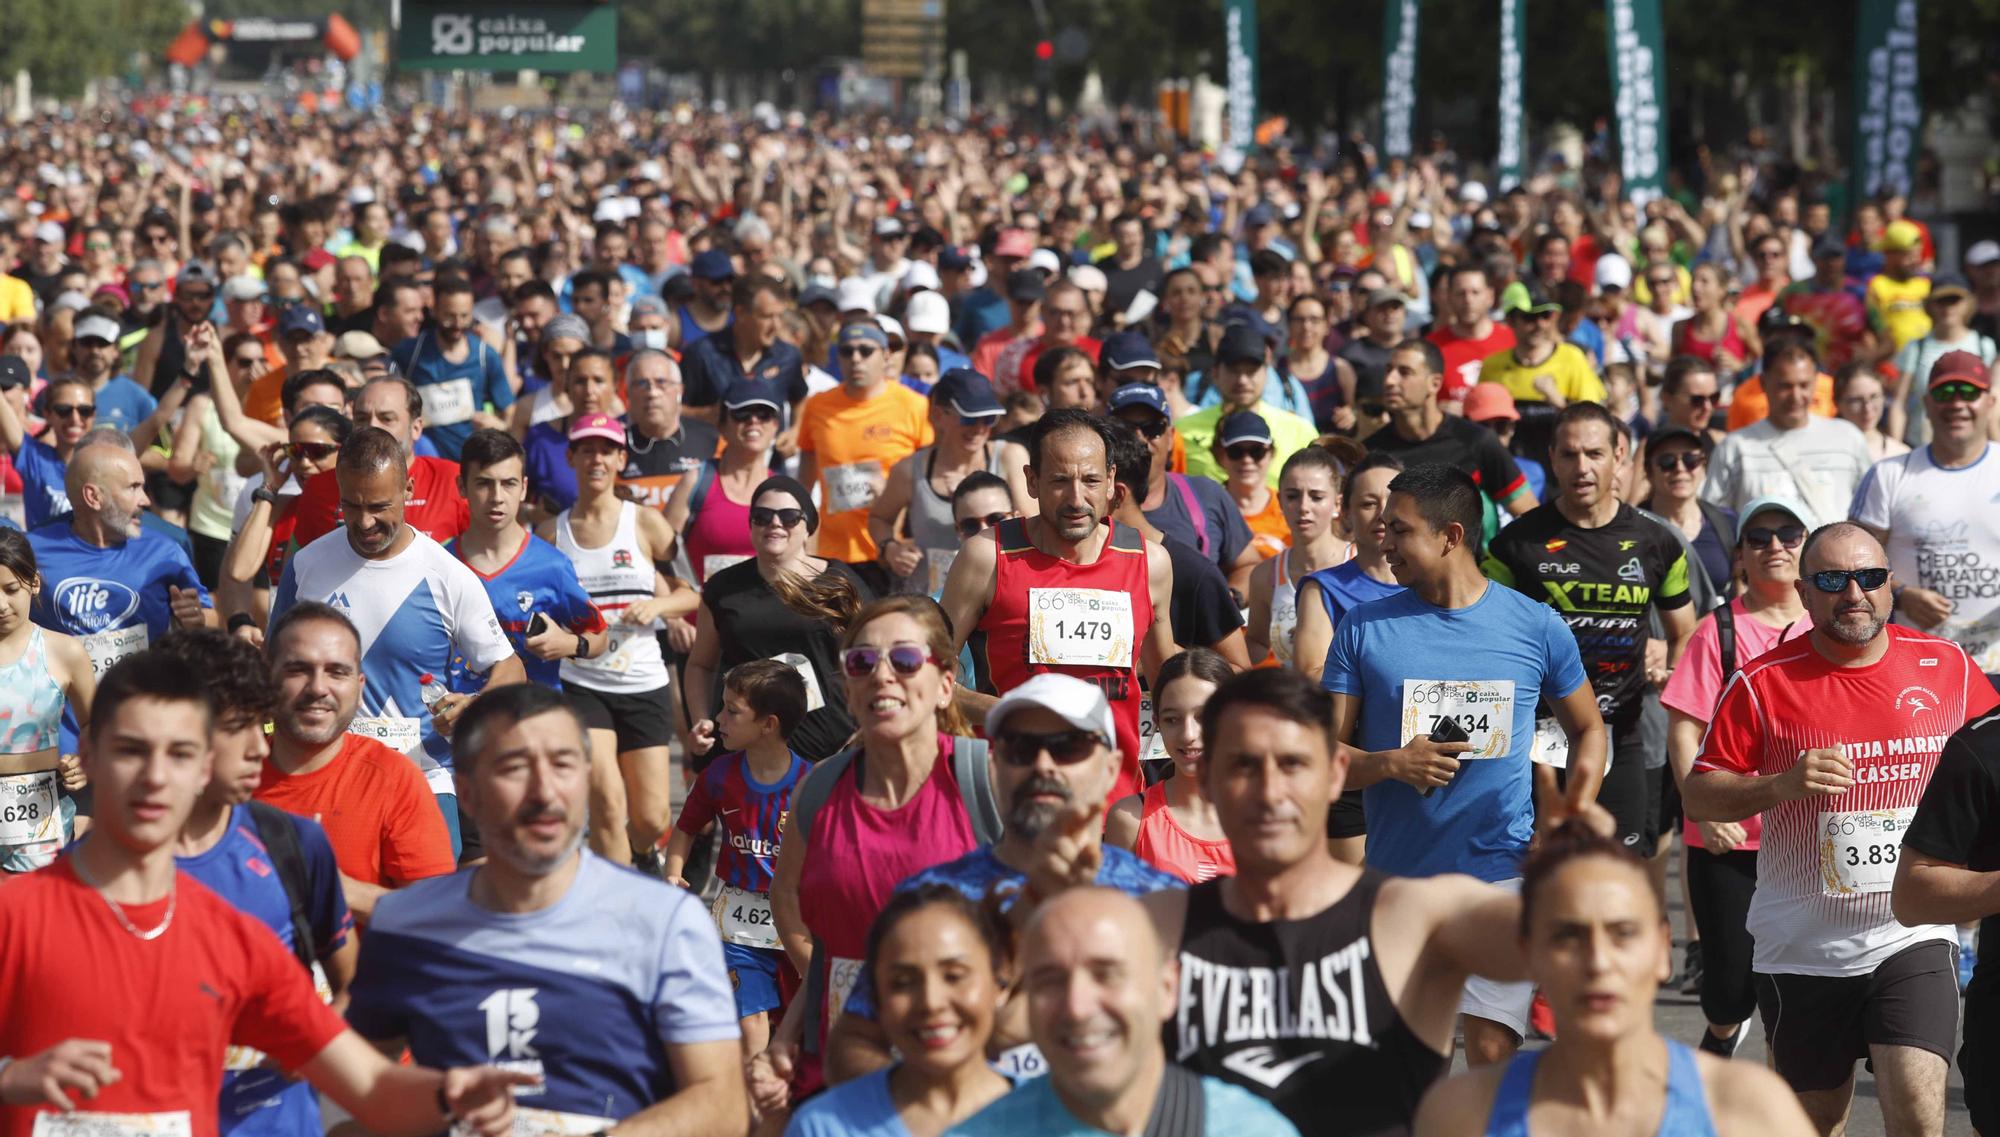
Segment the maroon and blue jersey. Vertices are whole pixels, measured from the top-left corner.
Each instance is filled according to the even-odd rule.
[[[712,761],[689,792],[676,826],[690,835],[698,835],[719,818],[724,837],[714,872],[723,883],[748,892],[767,893],[771,887],[776,859],[794,788],[811,766],[797,754],[792,752],[790,769],[774,783],[760,783],[751,776],[747,756],[741,751],[724,754]]]
[[[560,690],[560,661],[544,661],[525,648],[528,627],[537,611],[568,632],[586,636],[604,630],[607,623],[577,579],[574,563],[551,543],[529,532],[515,557],[491,577],[473,569],[488,595],[502,630],[524,665],[527,681]],[[450,686],[454,691],[475,692],[484,686],[484,675],[454,670]],[[465,561],[456,539],[447,546],[453,556]]]

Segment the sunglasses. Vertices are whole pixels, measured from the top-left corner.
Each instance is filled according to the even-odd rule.
[[[337,443],[300,442],[288,444],[287,451],[295,461],[304,461],[323,462],[337,455],[340,448]]]
[[[1007,765],[1018,767],[1031,766],[1042,752],[1047,752],[1058,765],[1069,765],[1083,761],[1095,754],[1102,740],[1098,734],[1090,730],[1071,729],[1047,733],[1007,732],[997,738],[996,755]]]
[[[1743,540],[1746,544],[1755,548],[1761,548],[1769,545],[1775,541],[1781,543],[1788,549],[1799,547],[1806,535],[1806,529],[1799,525],[1788,525],[1775,528],[1767,527],[1753,527],[1745,531]]]
[[[1709,394],[1687,394],[1685,398],[1691,406],[1710,406],[1719,405],[1720,399],[1719,394],[1713,393]]]
[[[100,242],[87,242],[84,246],[85,251],[110,251],[114,246],[108,243]]]
[[[151,291],[163,287],[163,282],[154,281],[128,280],[128,288],[133,291]]]
[[[778,521],[786,530],[795,527],[807,516],[801,508],[786,508],[752,507],[749,513],[751,524],[756,527],[763,527]]]
[[[879,349],[873,346],[863,345],[846,345],[838,348],[838,355],[844,358],[868,358],[877,353]]]
[[[88,420],[94,417],[96,409],[95,404],[53,404],[48,407],[51,417],[64,418],[75,418]]]
[[[912,644],[897,644],[886,649],[874,646],[858,646],[846,649],[841,654],[841,662],[844,673],[851,678],[865,678],[874,674],[885,656],[896,675],[907,677],[916,675],[926,663],[938,663],[936,657],[927,648]]]
[[[1692,472],[1700,468],[1705,462],[1704,456],[1698,450],[1676,454],[1657,455],[1653,461],[1654,468],[1661,473],[1671,473],[1677,468]]]
[[[961,537],[969,539],[986,530],[995,527],[1011,516],[1005,512],[994,512],[981,517],[972,517],[959,520],[954,527]]]
[[[1163,436],[1170,425],[1170,421],[1164,416],[1149,416],[1142,420],[1135,421],[1135,417],[1125,417],[1121,416],[1122,420],[1137,430],[1149,440],[1156,440]]]
[[[1262,462],[1269,452],[1271,448],[1265,445],[1256,443],[1242,443],[1226,447],[1225,452],[1226,457],[1233,462],[1249,460]]]
[[[214,290],[204,290],[182,289],[176,295],[176,299],[197,301],[204,303],[212,301],[215,295]]]
[[[766,406],[758,405],[730,409],[729,414],[732,421],[739,423],[746,423],[763,420],[775,421],[777,417],[776,411]]]
[[[260,366],[264,364],[266,360],[262,353],[237,357],[232,361],[239,367],[248,368]]]
[[[1938,403],[1964,402],[1969,403],[1977,401],[1985,394],[1984,390],[1971,383],[1957,382],[1946,382],[1931,388],[1929,393],[1931,398]]]
[[[1824,594],[1842,594],[1850,582],[1858,584],[1865,593],[1879,590],[1887,581],[1890,571],[1886,566],[1853,570],[1823,570],[1812,574],[1811,579],[1815,587]]]
[[[968,429],[988,428],[997,426],[1000,416],[996,415],[984,416],[970,416],[960,415],[957,420],[962,427]]]

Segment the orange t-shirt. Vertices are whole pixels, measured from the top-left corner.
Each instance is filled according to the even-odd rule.
[[[1727,426],[1728,431],[1738,430],[1762,420],[1768,415],[1768,398],[1763,391],[1759,377],[1753,377],[1735,388],[1728,411]],[[1834,379],[1823,371],[1818,375],[1810,413],[1820,417],[1831,418],[1836,416],[1836,405],[1834,399]]]
[[[248,388],[242,400],[244,414],[248,417],[275,426],[284,426],[282,394],[288,368],[280,364],[271,367]]]
[[[878,551],[866,528],[868,510],[895,462],[934,441],[927,399],[899,383],[890,383],[878,388],[872,398],[856,399],[842,385],[811,396],[804,405],[799,424],[799,449],[814,456],[818,467],[821,521],[817,550],[820,556],[852,563],[874,561]]]
[[[1282,513],[1278,491],[1269,492],[1264,508],[1254,514],[1244,512],[1244,518],[1252,534],[1252,545],[1264,559],[1281,553],[1289,547],[1291,538],[1289,527]]]
[[[345,735],[341,751],[325,768],[305,774],[288,776],[273,764],[266,764],[255,798],[297,815],[313,818],[325,829],[342,873],[365,884],[399,888],[425,878],[447,874],[456,870],[448,831],[436,799],[413,760],[375,740],[351,733]]]

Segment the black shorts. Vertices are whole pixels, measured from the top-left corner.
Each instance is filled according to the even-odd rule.
[[[613,693],[594,690],[572,683],[564,684],[564,692],[588,729],[612,731],[616,735],[618,751],[622,753],[669,745],[673,734],[668,699],[674,696],[669,685],[641,694]]]
[[[1657,771],[1660,777],[1656,793],[1655,828],[1655,840],[1673,835],[1682,828],[1683,810],[1678,784],[1670,764]]]
[[[1646,770],[1644,733],[1640,725],[1640,714],[1634,710],[1606,723],[1610,738],[1609,767],[1599,788],[1596,801],[1613,816],[1614,839],[1644,858],[1652,855],[1657,832],[1658,770]]]
[[[1363,800],[1363,790],[1350,789],[1343,792],[1330,809],[1327,822],[1327,837],[1332,838],[1348,838],[1365,836],[1367,829]]]
[[[1854,1062],[1868,1059],[1870,1045],[1908,1046],[1934,1053],[1950,1061],[1957,1034],[1959,995],[1956,979],[1956,942],[1926,941],[1891,956],[1866,975],[1826,976],[1757,973],[1755,979],[1758,1003],[1774,1068],[1797,1093],[1836,1089],[1848,1083],[1854,1072]]]
[[[2000,1134],[2000,1080],[1986,1075],[2000,1063],[2000,984],[1976,977],[1965,993],[1965,1017],[1963,1043],[1958,1052],[1960,1074],[1973,1070],[1977,1074],[1965,1078],[1964,1095],[1973,1129],[1980,1134]]]

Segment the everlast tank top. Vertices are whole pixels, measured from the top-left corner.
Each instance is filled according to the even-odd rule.
[[[1367,870],[1345,896],[1317,915],[1297,921],[1254,923],[1236,919],[1223,905],[1220,878],[1191,887],[1179,952],[1180,986],[1176,1015],[1163,1026],[1167,1055],[1181,1065],[1235,1084],[1271,1102],[1303,1132],[1330,1137],[1394,1137],[1408,1133],[1420,1097],[1446,1069],[1447,1057],[1431,1049],[1405,1025],[1384,984],[1370,937],[1372,911],[1385,876]]]

